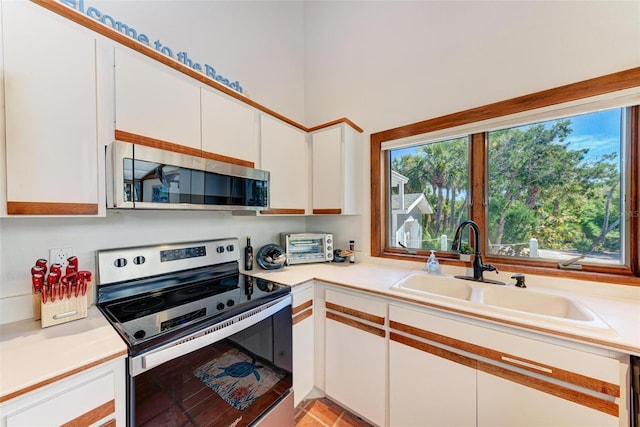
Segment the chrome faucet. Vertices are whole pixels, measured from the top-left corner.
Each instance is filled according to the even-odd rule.
[[[505,283],[488,279],[484,279],[483,275],[484,271],[495,271],[497,275],[499,272],[497,268],[490,264],[483,264],[480,248],[480,231],[478,226],[473,220],[465,220],[460,224],[456,230],[452,244],[451,249],[454,253],[459,253],[461,236],[463,229],[468,225],[473,229],[474,235],[474,247],[475,251],[473,263],[473,277],[465,276],[454,276],[457,278],[495,284],[504,285]]]

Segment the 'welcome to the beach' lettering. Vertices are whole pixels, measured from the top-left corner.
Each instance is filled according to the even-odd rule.
[[[157,51],[205,75],[215,81],[225,85],[239,93],[243,93],[243,89],[238,81],[233,81],[217,73],[215,68],[207,63],[203,65],[191,59],[186,51],[180,51],[176,53],[169,47],[162,44],[159,39],[153,41],[145,34],[138,31],[134,28],[93,7],[85,8],[84,0],[58,0],[63,4],[113,29],[142,44],[152,47]]]

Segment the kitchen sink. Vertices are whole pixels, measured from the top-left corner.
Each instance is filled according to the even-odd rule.
[[[540,315],[586,322],[594,321],[594,316],[575,301],[565,296],[542,293],[533,291],[514,288],[485,288],[483,291],[482,300],[483,304]]]
[[[512,286],[502,286],[480,282],[464,280],[450,276],[436,275],[420,272],[412,272],[391,286],[390,290],[423,298],[445,297],[449,303],[458,304],[472,311],[480,310],[484,312],[488,311],[501,316],[505,314],[519,318],[565,326],[573,328],[588,329],[607,334],[615,334],[615,331],[593,312],[579,302],[570,297],[551,292],[548,293],[530,289],[523,289]]]
[[[436,276],[424,273],[412,273],[392,286],[391,290],[420,294],[429,294],[465,300],[469,300],[472,292],[472,287],[467,283],[461,280],[452,277],[440,276]]]

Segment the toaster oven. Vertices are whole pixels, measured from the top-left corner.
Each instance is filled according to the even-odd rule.
[[[323,262],[328,262],[333,260],[333,235],[329,233],[281,233],[281,246],[284,248],[287,255],[287,264],[290,265],[306,263]]]

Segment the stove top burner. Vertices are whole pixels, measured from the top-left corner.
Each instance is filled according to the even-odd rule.
[[[211,278],[204,280],[199,276],[195,282],[175,285],[173,279],[169,279],[164,282],[172,285],[166,288],[162,288],[162,282],[158,283],[159,289],[154,288],[149,292],[108,303],[105,306],[118,322],[123,323],[154,313],[159,313],[196,301],[205,299],[216,295],[225,293],[238,288],[238,274],[230,277],[218,278]]]
[[[222,319],[290,292],[290,287],[267,280],[242,274],[238,272],[220,277],[210,277],[199,271],[192,275],[180,277],[178,281],[173,275],[162,280],[155,279],[147,282],[126,284],[128,296],[98,304],[100,309],[105,312],[129,344],[131,351],[140,351],[173,335],[185,332],[190,328],[203,323],[215,323],[218,318]],[[115,286],[115,293],[122,296],[123,290]]]
[[[126,313],[151,312],[150,310],[163,304],[164,303],[164,299],[160,297],[150,297],[139,300],[127,303],[120,308],[120,310]]]

